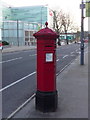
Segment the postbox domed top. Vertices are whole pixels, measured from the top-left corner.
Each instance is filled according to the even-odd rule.
[[[48,23],[47,22],[45,23],[46,27],[45,28],[40,30],[32,35],[34,36],[34,37],[38,39],[39,38],[44,38],[42,39],[47,38],[51,38],[55,39],[58,38],[58,34],[46,26],[48,26]]]

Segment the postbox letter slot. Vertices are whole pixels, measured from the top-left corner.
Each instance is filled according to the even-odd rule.
[[[53,47],[51,46],[47,45],[49,46],[44,46],[47,47]]]

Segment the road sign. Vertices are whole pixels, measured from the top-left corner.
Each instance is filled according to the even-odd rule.
[[[85,4],[80,4],[80,9],[84,9],[85,8]]]
[[[90,17],[90,0],[86,0],[86,17]]]

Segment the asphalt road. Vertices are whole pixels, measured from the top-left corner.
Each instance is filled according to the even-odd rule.
[[[22,51],[10,53],[3,53],[2,58],[2,62],[0,64],[2,64],[2,89],[0,89],[0,92],[2,92],[2,108],[3,118],[6,118],[12,113],[23,103],[35,93],[36,89],[36,54],[36,50],[28,50],[26,51]],[[79,56],[80,50],[80,45],[78,44],[71,44],[69,45],[65,45],[58,48],[57,49],[57,68],[56,66],[57,71],[57,75],[73,60],[75,59],[78,54]]]

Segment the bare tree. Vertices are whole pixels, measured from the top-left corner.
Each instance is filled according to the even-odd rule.
[[[71,19],[69,14],[64,14],[62,20],[62,24],[64,31],[64,32],[66,35],[66,41],[68,45],[67,32],[73,29],[73,21]]]
[[[53,12],[53,28],[58,34],[62,33],[62,20],[63,14],[62,9],[60,12],[54,11]],[[60,40],[58,37],[58,45],[61,45]]]
[[[66,13],[64,13],[61,9],[58,13],[58,11],[53,11],[53,19],[54,23],[53,21],[53,27],[55,31],[59,34],[61,33],[65,33],[66,35],[66,41],[68,45],[68,41],[67,36],[68,31],[75,30],[75,26],[72,19],[71,18],[70,14]],[[61,45],[60,43],[60,39],[58,39],[58,44]]]

